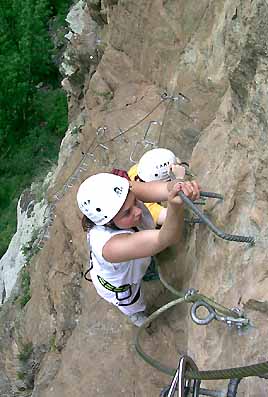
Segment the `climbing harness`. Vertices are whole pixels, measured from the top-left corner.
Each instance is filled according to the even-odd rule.
[[[161,397],[172,397],[176,391],[180,390],[180,397],[187,397],[191,392],[193,397],[197,397],[201,394],[209,396],[222,397],[226,395],[221,392],[205,390],[200,387],[201,380],[224,379],[231,379],[228,386],[227,397],[235,397],[239,382],[243,377],[254,376],[266,377],[268,372],[268,362],[243,367],[206,371],[199,371],[195,363],[187,356],[182,357],[176,369],[167,367],[150,356],[143,351],[140,344],[140,336],[144,329],[163,312],[176,305],[183,302],[192,303],[191,318],[197,324],[204,325],[208,324],[214,320],[223,322],[230,327],[240,329],[250,325],[249,319],[238,309],[228,309],[193,289],[182,292],[177,291],[165,281],[159,268],[160,281],[178,298],[170,302],[151,314],[138,331],[135,341],[135,348],[139,355],[148,363],[159,370],[173,377],[171,384]],[[123,136],[143,122],[162,104],[167,101],[181,103],[191,100],[181,93],[176,96],[165,93],[161,95],[160,101],[141,119],[125,130],[119,129],[119,133],[108,139],[104,139],[109,127],[103,126],[98,128],[95,137],[89,145],[73,174],[65,181],[63,188],[54,195],[54,200],[48,207],[48,213],[46,226],[38,243],[40,248],[44,245],[44,241],[49,237],[49,229],[54,219],[53,213],[57,202],[61,200],[69,188],[73,187],[80,174],[88,169],[89,163],[96,160],[94,154],[98,149],[104,152],[105,157],[109,150],[108,144]],[[204,223],[219,237],[228,241],[245,242],[253,245],[256,240],[252,237],[238,236],[225,233],[213,224],[210,220],[197,206],[205,203],[202,198],[216,198],[222,200],[223,196],[209,192],[201,192],[201,200],[194,203],[185,196],[182,191],[178,193],[184,202],[194,213],[197,217],[192,220],[193,223]],[[156,147],[160,143],[163,122],[156,120],[151,120],[147,126],[142,141],[136,144],[130,155],[130,162],[137,162],[138,150],[138,144],[141,150]],[[99,281],[104,287],[117,293],[126,292],[121,290],[131,286],[114,287],[99,276]],[[208,311],[207,317],[200,317],[197,312],[201,306]],[[179,112],[192,121],[196,121],[184,112],[179,109]],[[139,290],[133,300],[138,299],[140,290]],[[158,138],[154,130],[159,129]],[[194,380],[193,384],[189,380]]]
[[[117,300],[119,301],[123,300],[128,299],[131,297],[132,293],[131,285],[130,284],[126,284],[118,287],[116,287],[111,284],[98,275],[97,276],[98,280],[103,287],[108,290],[115,293],[116,295]],[[119,294],[123,294],[125,292],[129,293],[124,295],[122,298]]]
[[[132,295],[132,289],[130,284],[126,284],[118,287],[114,286],[110,283],[101,277],[102,276],[97,275],[97,278],[100,284],[106,289],[110,291],[115,293],[117,301],[119,302],[117,306],[128,306],[134,304],[140,297],[140,287],[138,290],[135,295],[131,301],[132,302],[125,303],[122,301],[128,300]],[[88,277],[88,275],[93,268],[92,255],[92,251],[90,250],[89,268],[87,270],[83,275],[85,279],[89,282],[92,282],[92,279]]]
[[[158,280],[160,279],[157,268],[156,259],[154,256],[152,256],[151,261],[148,268],[147,268],[146,272],[143,277],[142,280],[146,282],[149,281]]]
[[[106,289],[110,291],[115,293],[117,301],[119,302],[117,306],[128,306],[134,304],[140,297],[140,287],[138,290],[135,295],[131,301],[132,302],[125,303],[122,301],[128,300],[132,295],[132,289],[130,284],[126,284],[118,287],[114,286],[108,282],[98,275],[97,274],[97,278],[100,284]],[[90,258],[90,266],[88,270],[84,273],[84,277],[88,282],[92,282],[92,279],[88,277],[88,275],[93,268],[92,260]],[[91,250],[90,253],[91,255]]]

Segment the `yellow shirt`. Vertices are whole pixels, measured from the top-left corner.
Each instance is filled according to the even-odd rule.
[[[161,212],[164,207],[157,203],[144,203],[146,207],[147,207],[151,214],[155,223],[156,225],[157,223],[157,221]],[[133,181],[134,181],[136,176],[137,176],[137,170],[138,164],[135,164],[130,168],[128,172],[129,178]]]

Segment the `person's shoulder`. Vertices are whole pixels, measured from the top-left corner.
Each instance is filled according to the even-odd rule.
[[[118,229],[113,229],[109,227],[103,226],[99,226],[95,225],[90,231],[90,237],[93,238],[104,239],[111,236],[119,234],[128,234],[134,232],[130,229],[126,229],[124,230]]]
[[[101,226],[95,225],[89,232],[91,240],[93,238],[100,238],[101,235],[105,236],[103,235],[109,234],[109,229],[103,226]]]
[[[92,249],[98,251],[98,250],[102,250],[102,247],[114,236],[118,234],[120,234],[125,231],[123,231],[115,230],[108,227],[102,226],[94,226],[90,231],[89,239]]]

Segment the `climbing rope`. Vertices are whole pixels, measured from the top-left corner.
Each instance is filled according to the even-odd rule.
[[[94,159],[94,154],[98,148],[105,151],[109,150],[107,144],[116,140],[135,128],[143,122],[160,107],[160,105],[167,101],[173,101],[178,100],[180,97],[187,98],[180,93],[180,94],[176,96],[168,95],[164,92],[160,97],[160,101],[143,117],[134,124],[129,127],[125,130],[119,129],[119,133],[111,138],[98,142],[98,138],[104,136],[107,131],[108,127],[106,126],[99,127],[96,131],[96,135],[91,142],[84,153],[82,158],[79,162],[74,171],[65,181],[61,190],[54,194],[54,198],[50,204],[47,207],[45,215],[47,221],[46,222],[39,237],[36,241],[35,245],[39,248],[43,248],[45,242],[49,237],[49,227],[53,224],[54,218],[54,211],[58,202],[62,199],[67,191],[74,186],[74,183],[78,180],[80,175],[88,169],[89,163]],[[154,146],[157,146],[157,142],[155,142]],[[158,141],[159,143],[160,134]],[[145,143],[148,144],[148,141]],[[148,130],[147,133],[148,136]]]
[[[174,287],[170,286],[164,278],[159,267],[158,268],[159,276],[162,283],[169,291],[179,298],[172,301],[162,307],[153,313],[139,329],[135,339],[135,348],[138,353],[144,360],[155,368],[169,375],[174,375],[176,369],[167,367],[144,352],[141,347],[139,338],[142,332],[149,324],[167,310],[176,305],[184,302],[193,303],[191,310],[191,317],[194,322],[200,325],[207,325],[213,320],[225,322],[230,327],[235,327],[238,329],[250,325],[249,319],[247,319],[242,311],[238,308],[228,309],[202,294],[199,294],[197,290],[191,289],[185,292],[177,291]],[[267,374],[268,370],[268,362],[243,367],[206,371],[198,371],[197,367],[188,369],[185,376],[189,379],[202,380],[228,379],[241,378],[249,376],[259,376]],[[194,203],[185,196],[183,192],[177,193],[181,198],[193,211],[198,217],[197,221],[207,224],[214,233],[221,237],[230,241],[245,242],[253,244],[255,240],[251,237],[228,235],[213,225],[211,221],[202,213]],[[201,192],[200,197],[206,197],[217,198],[223,200],[222,196],[216,193],[205,192]],[[201,307],[207,308],[208,314],[206,318],[200,318],[196,311]],[[171,179],[175,179],[175,175],[171,172]],[[216,396],[217,394],[208,394]]]
[[[211,222],[211,221],[185,194],[181,191],[179,191],[178,194],[185,204],[198,216],[200,220],[208,226],[212,231],[214,233],[219,237],[228,241],[249,243],[250,245],[254,245],[255,241],[255,237],[249,237],[237,235],[228,234],[221,230]],[[222,196],[215,193],[206,192],[202,192],[199,194],[203,197],[219,198],[222,199]],[[170,176],[172,180],[176,180],[176,177],[172,171],[170,171]]]
[[[87,170],[89,163],[93,159],[95,151],[99,148],[105,151],[109,151],[107,144],[116,140],[135,128],[144,121],[152,114],[156,111],[163,102],[169,101],[168,107],[173,102],[190,102],[190,99],[180,92],[178,95],[169,95],[165,92],[160,95],[160,101],[143,117],[125,130],[119,129],[119,134],[117,134],[111,138],[98,142],[98,138],[104,136],[108,128],[107,126],[99,127],[96,132],[96,135],[88,147],[85,153],[71,176],[66,179],[63,185],[63,188],[54,195],[54,199],[47,208],[48,213],[47,217],[47,221],[39,238],[36,243],[37,247],[42,248],[45,242],[49,237],[49,229],[54,220],[54,212],[57,202],[61,200],[68,189],[74,186],[74,182],[78,179],[81,173]],[[198,207],[181,192],[178,192],[182,199],[199,218],[191,220],[189,223],[204,223],[219,237],[229,241],[244,242],[254,245],[255,240],[253,237],[249,237],[227,234],[214,225],[206,215],[200,211]],[[163,123],[156,121],[151,121],[146,130],[142,142],[139,142],[146,148],[150,144],[152,148],[157,147],[161,139]],[[149,130],[152,124],[158,124],[160,128],[158,139],[154,141],[149,141],[148,136]],[[202,192],[200,196],[222,199],[222,196],[215,193],[207,192]],[[130,154],[130,161],[135,162],[133,158]],[[184,116],[189,116],[179,110]],[[205,203],[200,201],[199,205],[203,205]]]
[[[159,270],[160,279],[165,286],[179,298],[170,302],[153,313],[140,328],[137,334],[135,342],[135,348],[141,357],[152,366],[169,375],[173,375],[176,369],[167,367],[145,353],[142,349],[139,340],[141,333],[146,326],[166,310],[180,303],[187,302],[194,303],[191,313],[193,321],[198,323],[207,324],[213,320],[223,321],[230,326],[236,326],[238,328],[249,324],[249,320],[245,318],[242,314],[234,310],[228,309],[218,304],[209,298],[199,293],[195,290],[191,289],[184,293],[177,291],[172,287],[168,285]],[[78,179],[80,173],[87,170],[89,159],[91,162],[97,148],[108,150],[107,144],[121,137],[136,127],[144,121],[165,101],[178,101],[180,97],[186,100],[190,100],[180,93],[178,96],[170,96],[165,93],[161,95],[161,100],[140,120],[125,130],[118,129],[120,132],[113,137],[98,143],[97,139],[100,135],[104,135],[107,130],[108,126],[99,127],[94,138],[91,142],[73,174],[65,180],[62,190],[58,192],[54,195],[54,200],[49,207],[48,221],[38,245],[42,247],[45,240],[49,238],[49,229],[54,219],[53,214],[57,201],[61,200],[69,188],[73,187],[73,183]],[[261,375],[265,376],[268,371],[268,361],[250,366],[211,371],[186,370],[186,375],[188,379],[197,379],[202,380],[240,378],[250,376]],[[243,242],[254,243],[253,237],[236,236],[226,234],[215,227],[209,219],[189,200],[187,198],[182,192],[179,192],[182,199],[193,211],[199,217],[198,220],[206,223],[211,230],[220,237],[230,241],[239,241]],[[206,307],[209,313],[206,319],[200,319],[197,315],[196,311],[201,306]],[[202,192],[201,196],[222,199],[222,196],[214,193],[206,192]],[[157,142],[149,142],[147,138],[148,132],[147,128],[147,135],[145,131],[144,142],[146,144],[156,145]],[[182,111],[182,114],[192,120],[192,118]],[[160,142],[162,128],[161,127],[158,142]]]
[[[155,260],[160,280],[165,287],[174,295],[181,299],[185,302],[194,304],[191,310],[196,313],[198,307],[203,306],[207,309],[209,313],[207,318],[202,318],[202,323],[197,315],[196,316],[197,321],[191,316],[194,322],[201,325],[206,325],[210,323],[213,319],[224,322],[229,326],[235,326],[239,329],[243,326],[249,325],[249,321],[241,310],[237,308],[231,309],[226,308],[205,295],[201,294],[196,290],[192,288],[189,289],[185,292],[177,290],[168,283],[163,276],[161,269],[156,260]]]
[[[204,371],[200,371],[188,370],[186,374],[188,379],[209,380],[229,379],[234,378],[242,378],[252,376],[260,376],[264,375],[268,373],[268,361],[262,363],[246,366],[225,369]],[[142,359],[156,369],[168,375],[173,376],[176,370],[177,369],[166,366],[143,351],[140,342],[140,337],[143,330],[148,327],[150,323],[158,317],[164,312],[177,304],[185,302],[185,298],[180,298],[170,302],[159,309],[149,316],[145,323],[140,327],[136,335],[135,340],[135,349]]]
[[[227,308],[215,302],[211,299],[199,293],[193,289],[183,292],[178,291],[173,287],[169,285],[162,275],[161,268],[157,265],[159,274],[160,280],[167,289],[179,298],[172,301],[163,306],[150,315],[143,325],[139,328],[135,338],[135,348],[137,352],[144,361],[165,374],[173,376],[176,370],[175,368],[171,368],[166,366],[143,351],[140,342],[140,338],[142,333],[150,324],[153,321],[170,308],[175,306],[178,304],[188,302],[202,302],[203,306],[210,307],[209,320],[206,324],[213,320],[213,319],[225,322],[228,326],[236,326],[238,329],[250,325],[249,320],[236,310]],[[268,374],[268,361],[261,363],[247,366],[217,370],[204,371],[192,370],[187,370],[186,375],[187,379],[208,380],[242,378],[252,376],[262,376]],[[211,313],[212,311],[218,315],[211,318]]]

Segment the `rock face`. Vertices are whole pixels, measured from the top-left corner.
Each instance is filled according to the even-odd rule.
[[[56,192],[62,193],[55,209],[55,219],[49,233],[50,238],[30,265],[32,298],[22,310],[13,298],[2,306],[0,331],[1,345],[0,368],[1,374],[0,391],[2,396],[27,395],[35,397],[140,395],[145,397],[159,395],[161,388],[170,382],[170,378],[145,364],[136,354],[133,347],[133,338],[136,331],[119,312],[96,295],[94,288],[80,277],[82,270],[87,268],[87,249],[75,197],[80,181],[95,172],[117,168],[127,168],[146,150],[152,147],[147,141],[172,149],[181,159],[191,162],[191,167],[204,190],[218,192],[225,196],[221,203],[209,198],[204,209],[213,222],[228,233],[252,236],[256,238],[256,246],[220,240],[204,225],[186,226],[184,242],[160,257],[164,275],[170,283],[180,289],[192,287],[228,308],[238,306],[246,311],[251,323],[249,329],[239,332],[216,320],[205,326],[195,325],[189,317],[189,305],[182,304],[167,312],[157,321],[152,335],[143,335],[142,343],[147,353],[169,366],[176,366],[178,354],[188,353],[202,370],[232,367],[266,361],[268,304],[267,239],[268,210],[267,153],[268,8],[266,0],[204,0],[200,2],[190,0],[90,1],[77,3],[70,20],[76,36],[68,36],[75,57],[64,58],[71,62],[62,69],[65,73],[63,85],[69,96],[70,126],[62,147],[58,167],[48,193],[50,201]],[[242,380],[238,395],[260,397],[268,396],[268,383],[264,379],[249,378]],[[145,286],[149,309],[153,311],[171,298],[159,281]],[[226,390],[227,381],[203,383],[208,388]],[[33,346],[24,362],[18,359],[30,342]],[[159,96],[165,92],[174,98],[164,100]],[[79,23],[73,21],[79,9]]]
[[[18,203],[17,210],[17,231],[11,241],[7,251],[0,261],[0,290],[1,304],[10,297],[13,288],[14,288],[18,274],[27,261],[24,251],[27,245],[31,243],[31,248],[40,235],[45,226],[48,206],[45,200],[38,201],[34,185],[31,189],[24,191]],[[41,189],[40,185],[37,189]]]

